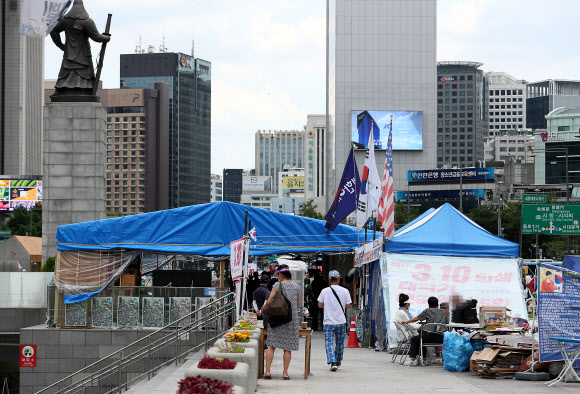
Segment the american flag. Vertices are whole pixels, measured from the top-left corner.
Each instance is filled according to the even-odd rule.
[[[395,230],[394,221],[394,206],[393,191],[394,187],[393,182],[393,171],[392,148],[392,114],[391,117],[390,128],[386,153],[385,163],[381,185],[381,193],[379,201],[378,213],[378,217],[384,229],[385,236],[390,240],[394,237]]]

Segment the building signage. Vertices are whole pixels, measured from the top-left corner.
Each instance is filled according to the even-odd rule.
[[[460,180],[460,169],[438,169],[436,170],[426,170],[408,171],[408,183],[421,182],[427,182],[456,181]],[[463,181],[484,180],[494,180],[494,168],[462,168],[462,177]]]
[[[267,176],[242,176],[242,191],[267,191],[271,190],[271,177]]]
[[[439,79],[440,82],[454,81],[455,79],[456,78],[450,77],[441,76]]]
[[[284,192],[293,193],[304,193],[304,178],[306,177],[300,176],[288,176],[282,178]]]
[[[460,199],[460,190],[431,190],[429,191],[425,191],[397,192],[397,201],[405,201],[409,198],[411,200],[419,200],[442,199]],[[463,193],[463,198],[484,198],[485,194],[484,189],[465,189],[461,192]]]
[[[522,207],[522,234],[540,234],[563,235],[576,235],[580,234],[580,205],[539,204],[529,205],[524,204]]]
[[[540,135],[542,142],[562,141],[564,140],[563,135],[564,134],[555,131],[552,131],[548,132],[544,132],[540,133]]]
[[[522,202],[525,203],[546,203],[547,199],[546,195],[532,194],[522,194]]]
[[[41,180],[17,179],[9,180],[5,179],[5,180],[0,179],[0,211],[12,211],[16,208],[23,207],[29,210],[33,208],[37,203],[42,205],[43,188]]]
[[[36,367],[36,345],[20,345],[20,367]]]
[[[378,260],[383,249],[383,238],[381,237],[371,242],[367,243],[360,247],[355,249],[355,253],[354,258],[355,267],[359,267],[370,262]]]

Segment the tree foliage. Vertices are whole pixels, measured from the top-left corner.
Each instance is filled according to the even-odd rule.
[[[497,218],[498,220],[497,210],[494,206],[488,205],[481,205],[467,213],[467,216],[486,230],[493,234],[497,234]]]
[[[318,206],[314,203],[312,199],[310,199],[301,204],[298,213],[299,216],[307,217],[317,219],[323,220],[325,218],[322,214],[317,211]]]
[[[23,207],[15,208],[10,215],[10,218],[6,222],[2,224],[2,230],[10,230],[13,235],[19,235],[23,236],[27,235],[37,237],[42,237],[42,206],[38,204],[34,208],[34,210],[28,211]],[[31,230],[31,222],[32,224],[32,233]]]
[[[395,221],[396,225],[395,228],[397,229],[402,227],[419,216],[420,215],[418,207],[410,207],[403,203],[397,203],[395,206]],[[379,227],[382,224],[378,223]]]
[[[41,268],[41,272],[53,272],[55,271],[55,267],[56,259],[55,257],[48,257],[45,261]]]

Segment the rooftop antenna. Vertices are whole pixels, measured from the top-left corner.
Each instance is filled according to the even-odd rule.
[[[141,35],[139,35],[139,39],[138,44],[135,49],[135,53],[142,53],[142,48]]]
[[[162,53],[165,52],[167,52],[167,49],[165,45],[165,37],[163,33],[163,41],[159,51]]]

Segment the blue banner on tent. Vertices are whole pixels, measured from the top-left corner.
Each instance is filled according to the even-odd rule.
[[[558,267],[544,264],[540,266],[538,281],[538,304],[539,340],[540,359],[541,362],[563,360],[558,343],[548,337],[580,338],[580,271],[580,257],[565,256],[563,267]],[[572,344],[565,344],[567,352],[572,348]],[[580,359],[575,364],[575,368],[580,368]]]

